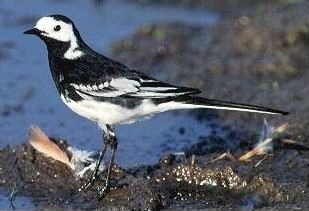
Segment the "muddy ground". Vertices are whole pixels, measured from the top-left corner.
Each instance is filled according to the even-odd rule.
[[[228,127],[228,134],[238,140],[230,149],[232,154],[237,157],[252,148],[257,140],[263,118],[267,118],[274,126],[287,122],[291,125],[288,134],[289,138],[308,146],[309,126],[309,103],[308,98],[309,88],[308,84],[309,78],[309,17],[307,13],[309,6],[307,1],[277,1],[270,7],[265,4],[248,4],[240,10],[233,10],[232,14],[225,11],[232,1],[227,1],[226,5],[212,5],[223,14],[218,23],[208,28],[176,23],[143,26],[134,35],[114,44],[114,57],[122,62],[167,81],[201,89],[205,97],[269,106],[292,112],[288,117],[245,114],[234,112],[219,112],[220,121]],[[198,144],[183,150],[187,155],[186,159],[177,160],[173,155],[163,155],[159,162],[152,166],[140,166],[125,170],[115,166],[113,174],[113,189],[100,201],[96,190],[102,182],[98,182],[89,190],[79,193],[78,188],[87,180],[76,179],[70,169],[63,164],[43,156],[27,144],[3,147],[0,151],[0,184],[10,190],[15,186],[19,194],[31,197],[37,206],[49,208],[74,208],[89,209],[98,207],[113,210],[140,210],[220,208],[308,208],[309,186],[308,182],[309,164],[308,151],[286,149],[279,147],[258,166],[255,165],[265,156],[256,156],[249,162],[242,162],[226,158],[213,162],[207,162],[227,151],[227,147],[220,147],[219,143],[224,141],[219,134],[213,134],[208,137],[201,137]],[[214,147],[208,147],[208,143],[216,143]],[[100,177],[104,180],[104,172]],[[236,1],[239,5],[243,1]]]
[[[309,160],[306,152],[294,150],[288,150],[280,148],[260,164],[256,165],[264,156],[257,156],[247,162],[240,162],[230,158],[214,161],[223,151],[220,145],[211,147],[207,145],[212,142],[225,142],[218,136],[202,137],[199,143],[183,151],[188,157],[179,159],[176,155],[169,154],[162,156],[157,165],[149,166],[140,166],[124,170],[118,166],[114,167],[111,191],[103,199],[98,193],[98,189],[103,183],[105,172],[100,173],[99,180],[90,189],[79,192],[78,189],[87,181],[86,177],[82,178],[76,177],[69,167],[64,164],[44,156],[28,144],[4,147],[0,151],[0,163],[2,167],[0,173],[1,185],[7,187],[12,200],[12,207],[14,207],[14,195],[23,195],[32,198],[35,205],[41,208],[50,209],[60,208],[69,209],[91,209],[100,208],[106,210],[159,210],[164,208],[175,209],[228,208],[263,208],[267,207],[278,208],[290,208],[309,207],[305,199],[309,197],[308,192],[308,180],[307,182]],[[249,148],[254,146],[246,142],[250,138],[248,136],[233,147],[232,154],[237,157]],[[52,139],[63,148],[67,148],[67,142],[59,139]],[[232,130],[228,136],[233,136],[238,140],[244,138],[244,134],[236,134]],[[89,177],[91,171],[85,175]]]

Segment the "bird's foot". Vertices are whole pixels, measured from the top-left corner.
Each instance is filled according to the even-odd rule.
[[[79,192],[80,192],[89,188],[93,185],[95,180],[96,180],[96,176],[92,176],[90,179],[79,188]]]
[[[109,184],[105,184],[105,186],[99,188],[98,191],[99,197],[102,198],[107,194],[110,189],[110,185]]]

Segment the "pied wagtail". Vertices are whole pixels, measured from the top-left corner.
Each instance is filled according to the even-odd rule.
[[[50,70],[57,89],[62,100],[69,108],[78,114],[97,123],[103,130],[103,143],[95,169],[89,181],[83,185],[81,189],[87,188],[94,183],[98,172],[98,168],[109,145],[112,152],[108,167],[105,184],[99,192],[103,195],[109,188],[109,183],[116,150],[117,150],[117,139],[113,127],[118,124],[132,123],[136,121],[155,114],[170,110],[204,108],[232,110],[251,112],[274,114],[289,114],[286,112],[264,107],[208,99],[196,96],[201,92],[197,89],[172,85],[158,80],[145,74],[131,69],[123,64],[99,54],[88,46],[81,37],[74,23],[68,18],[62,15],[51,15],[40,18],[37,22],[34,28],[24,32],[24,34],[34,34],[44,41],[47,47]]]

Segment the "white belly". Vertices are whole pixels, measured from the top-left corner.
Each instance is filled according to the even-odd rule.
[[[100,125],[110,124],[111,125],[118,124],[131,123],[139,119],[141,119],[145,116],[149,115],[154,112],[157,106],[156,106],[148,100],[144,100],[142,104],[133,109],[128,109],[121,106],[117,105],[107,102],[102,102],[98,103],[94,101],[90,100],[84,100],[76,102],[74,101],[65,99],[63,95],[60,96],[62,100],[71,110],[84,117],[91,120],[96,122]]]
[[[138,106],[132,109],[127,108],[114,104],[107,102],[96,102],[92,100],[87,100],[87,99],[76,102],[72,100],[67,100],[62,94],[61,97],[62,100],[71,110],[84,117],[91,120],[96,122],[102,127],[107,124],[111,125],[132,123],[138,120],[141,120],[157,113],[163,112],[168,110],[183,109],[197,108],[202,106],[190,105],[177,102],[171,102],[163,103],[159,105],[154,104],[150,99],[146,99]]]

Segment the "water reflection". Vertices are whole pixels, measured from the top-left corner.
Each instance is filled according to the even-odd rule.
[[[157,6],[148,7],[124,1],[110,0],[99,4],[92,1],[58,1],[44,0],[40,1],[30,0],[28,1],[1,1],[0,6],[0,25],[5,30],[1,30],[0,45],[9,42],[14,43],[7,48],[1,47],[5,56],[0,61],[0,126],[1,130],[0,139],[2,146],[11,143],[20,143],[25,138],[28,127],[34,123],[38,125],[51,136],[61,137],[69,140],[71,144],[79,148],[91,150],[97,150],[101,143],[101,133],[93,123],[73,113],[63,104],[58,96],[49,72],[46,50],[42,42],[37,39],[24,36],[21,32],[32,26],[39,16],[55,13],[62,13],[72,18],[75,22],[87,43],[99,51],[110,56],[110,46],[113,41],[120,39],[131,34],[140,26],[147,23],[179,21],[193,24],[206,25],[216,22],[217,16],[204,10],[198,10]],[[162,114],[152,119],[132,125],[126,125],[118,127],[120,145],[119,153],[117,158],[120,164],[131,165],[142,162],[149,163],[157,161],[159,155],[170,150],[175,151],[187,145],[201,133],[207,133],[207,125],[198,123],[192,118],[185,114],[176,117],[172,114]],[[185,128],[185,135],[179,135],[179,128]]]

